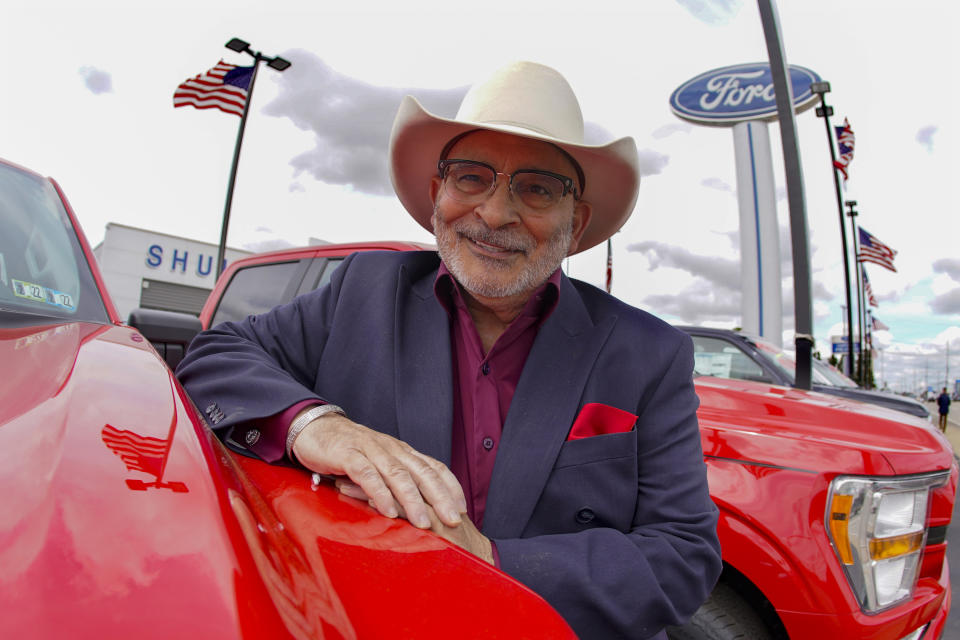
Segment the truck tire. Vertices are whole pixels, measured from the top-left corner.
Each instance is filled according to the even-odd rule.
[[[716,586],[706,601],[695,613],[689,622],[681,627],[668,627],[667,635],[670,640],[771,640],[770,631],[750,605],[730,587],[721,583]]]

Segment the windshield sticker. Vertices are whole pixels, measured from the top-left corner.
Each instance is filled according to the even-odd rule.
[[[728,353],[704,352],[694,353],[695,363],[694,370],[695,374],[700,375],[727,378],[731,377],[732,361],[732,355]]]
[[[15,279],[12,279],[13,291],[15,296],[36,302],[43,303],[72,311],[75,309],[75,304],[71,295],[67,293],[44,287],[40,285]]]

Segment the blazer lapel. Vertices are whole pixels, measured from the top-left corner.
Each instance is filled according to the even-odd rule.
[[[579,294],[564,275],[557,308],[540,329],[523,370],[507,416],[491,480],[482,530],[491,538],[520,537],[537,503],[578,409],[583,391],[594,363],[616,320],[594,326]]]
[[[433,286],[437,269],[411,283],[409,270],[404,267],[399,275],[397,297],[397,314],[394,352],[398,430],[399,438],[421,452],[437,459],[449,466],[451,460],[453,397],[449,317],[434,295]]]

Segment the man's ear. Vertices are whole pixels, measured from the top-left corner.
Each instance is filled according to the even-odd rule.
[[[432,176],[429,188],[430,201],[436,205],[440,187],[442,183],[441,177],[434,175],[436,176]]]
[[[589,202],[583,201],[578,201],[575,206],[572,221],[572,235],[570,245],[568,249],[568,255],[573,254],[576,250],[583,235],[590,221],[592,214],[592,206]]]

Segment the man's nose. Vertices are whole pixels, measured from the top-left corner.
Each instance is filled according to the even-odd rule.
[[[490,229],[497,229],[520,221],[520,214],[517,201],[510,188],[510,176],[499,172],[494,190],[485,201],[476,208],[476,212],[484,221]]]

